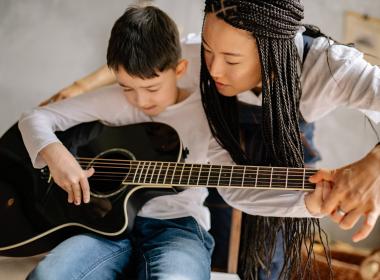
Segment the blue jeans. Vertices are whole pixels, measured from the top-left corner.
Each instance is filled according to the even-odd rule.
[[[274,253],[270,267],[270,271],[269,276],[267,273],[264,269],[260,268],[259,271],[259,280],[275,280],[280,279],[280,274],[282,269],[284,265],[284,257],[283,242],[283,238],[281,233],[278,233],[277,235],[275,253]]]
[[[38,279],[60,280],[81,279],[91,280],[126,279],[204,280],[210,279],[211,256],[214,244],[214,240],[209,233],[199,226],[193,217],[163,220],[148,218],[136,217],[134,228],[129,238],[118,240],[112,240],[93,234],[83,234],[72,237],[64,241],[51,251],[37,266],[27,278],[31,280]]]

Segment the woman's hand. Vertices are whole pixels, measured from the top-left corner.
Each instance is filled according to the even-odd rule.
[[[84,203],[88,203],[90,200],[90,189],[88,181],[88,178],[94,174],[94,169],[83,170],[77,161],[67,149],[60,143],[53,143],[48,145],[40,151],[39,155],[44,159],[48,166],[52,177],[55,183],[68,193],[68,203],[74,203],[77,205],[81,204],[82,198]]]
[[[84,87],[77,82],[74,82],[73,84],[69,86],[64,88],[54,95],[48,99],[39,104],[42,106],[46,105],[50,103],[69,98],[79,95],[84,93],[85,91]]]
[[[52,102],[54,102],[86,93],[86,92],[90,92],[98,88],[116,83],[116,79],[115,75],[113,71],[109,69],[107,65],[103,65],[103,66],[86,76],[76,81],[71,85],[61,90],[50,98],[40,104],[40,106],[46,105]]]
[[[322,214],[322,206],[324,201],[329,194],[331,190],[331,185],[326,181],[322,181],[318,183],[317,183],[314,191],[305,195],[305,204],[309,212],[314,216],[321,216]]]
[[[376,146],[373,150],[362,159],[354,163],[335,170],[321,170],[314,175],[310,177],[310,182],[317,183],[324,181],[328,181],[331,185],[332,189],[330,193],[323,202],[321,211],[325,214],[331,215],[331,219],[338,223],[342,229],[351,229],[358,221],[363,214],[365,220],[361,228],[354,234],[352,239],[356,242],[365,239],[373,229],[380,212],[380,146]]]

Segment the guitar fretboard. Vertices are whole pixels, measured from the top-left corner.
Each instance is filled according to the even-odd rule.
[[[309,182],[308,178],[317,171],[316,169],[300,168],[269,167],[255,166],[229,165],[191,164],[185,163],[147,161],[130,161],[129,170],[122,184],[161,185],[166,185],[188,187],[209,187],[274,189],[305,190],[313,190],[316,186]]]

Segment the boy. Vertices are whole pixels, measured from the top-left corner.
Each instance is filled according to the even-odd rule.
[[[218,162],[233,164],[228,153],[220,148],[210,132],[201,102],[198,85],[192,89],[177,87],[177,81],[186,73],[187,61],[182,59],[178,32],[174,23],[166,14],[154,7],[129,8],[116,22],[112,30],[107,53],[107,64],[115,73],[119,86],[111,86],[91,94],[83,95],[34,110],[21,118],[19,125],[24,141],[35,167],[40,168],[47,164],[55,182],[68,193],[68,202],[78,204],[90,202],[88,178],[94,173],[93,169],[83,170],[75,159],[57,139],[53,131],[66,129],[80,123],[100,120],[109,125],[123,125],[148,121],[157,121],[169,124],[176,129],[189,153],[186,161],[195,163]],[[210,227],[209,212],[203,205],[208,190],[204,188],[187,189],[175,195],[157,197],[147,202],[139,212],[132,232],[129,238],[115,241],[91,234],[77,235],[61,243],[46,256],[29,276],[29,279],[60,279],[111,279],[132,277],[124,273],[134,258],[134,269],[140,279],[210,279],[210,258],[213,247],[213,239],[207,231]],[[302,215],[309,215],[302,200],[298,198],[295,208],[300,208],[299,201],[305,211]]]

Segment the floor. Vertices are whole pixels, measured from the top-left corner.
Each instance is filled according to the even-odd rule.
[[[24,280],[27,274],[30,272],[41,257],[40,255],[35,257],[23,258],[12,258],[0,257],[0,280]],[[211,276],[211,280],[238,280],[240,279],[237,275],[217,272],[213,272]]]

